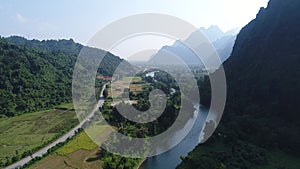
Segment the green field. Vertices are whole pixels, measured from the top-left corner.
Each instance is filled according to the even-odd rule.
[[[71,110],[75,108],[74,107],[73,103],[69,103],[65,104],[62,104],[58,106],[54,107],[57,109],[67,109]]]
[[[59,149],[35,164],[29,167],[31,169],[36,169],[45,168],[49,169],[66,168],[78,168],[83,169],[87,168],[96,169],[101,169],[102,162],[97,155],[99,151],[100,150],[98,145],[90,139],[90,137],[83,131],[82,131]],[[92,130],[97,129],[97,132],[105,132],[105,130],[107,126],[105,125],[97,125],[97,128],[93,127],[91,128]]]
[[[112,82],[113,83],[109,86],[113,86],[113,88],[111,88],[108,94],[108,96],[113,98],[115,99],[121,97],[124,91],[124,89],[129,88],[131,92],[133,92],[135,93],[143,91],[144,86],[145,87],[149,87],[149,84],[145,82],[143,82],[141,77],[137,76],[138,77],[126,77],[120,80]],[[140,84],[135,84],[138,83]],[[129,86],[127,85],[130,84]]]
[[[81,132],[81,133],[77,135],[74,139],[56,151],[60,155],[67,155],[81,149],[87,150],[91,150],[95,149],[98,145],[93,141],[89,138],[85,132]]]
[[[85,131],[81,132],[77,135],[69,142],[65,145],[57,150],[56,153],[60,155],[67,155],[81,149],[88,150],[93,150],[98,147],[99,147],[86,133]],[[108,129],[108,125],[102,124],[103,123],[99,123],[97,124],[93,124],[88,128],[85,130],[90,134],[97,134],[91,137],[97,138],[97,141],[102,142],[104,142],[109,134],[110,130]],[[103,136],[100,138],[95,137],[97,136],[99,132],[103,133],[99,136]]]
[[[93,142],[87,134],[83,131],[82,131],[68,142],[56,151],[45,157],[41,160],[29,167],[29,169],[39,169],[44,168],[51,169],[64,168],[68,168],[87,169],[85,168],[94,169],[102,169],[103,162],[100,158],[99,153],[101,150],[97,144]],[[90,128],[92,131],[96,130],[108,134],[107,131],[108,125],[99,124]],[[134,168],[138,168],[144,159],[139,160]],[[103,141],[107,138],[104,136]]]
[[[72,108],[72,104],[65,104],[54,109],[50,110],[31,113],[9,118],[0,118],[0,163],[5,164],[7,160],[12,160],[12,156],[16,158],[14,160],[21,158],[24,152],[34,151],[44,146],[55,139],[60,136],[78,123],[75,112]]]

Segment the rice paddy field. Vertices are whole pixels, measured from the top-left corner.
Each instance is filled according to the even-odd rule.
[[[24,152],[34,151],[48,144],[66,132],[71,128],[77,125],[78,121],[72,104],[66,104],[57,107],[54,109],[30,113],[14,117],[0,119],[0,162],[4,164],[13,157],[18,156],[19,159]]]
[[[117,81],[112,82],[109,94],[108,96],[113,98],[114,99],[120,98],[124,92],[124,89],[130,89],[131,92],[139,92],[143,91],[143,88],[149,86],[149,84],[142,81],[142,78],[137,76],[138,77],[127,77]]]
[[[34,164],[28,168],[33,169],[40,169],[42,168],[53,169],[62,168],[60,169],[69,168],[73,168],[84,169],[88,168],[95,169],[101,169],[102,163],[98,156],[99,151],[101,150],[97,144],[93,141],[90,138],[85,132],[80,132],[79,134],[74,137],[71,141],[64,145],[56,151],[51,154],[35,164]],[[106,126],[102,126],[103,132],[107,126]]]

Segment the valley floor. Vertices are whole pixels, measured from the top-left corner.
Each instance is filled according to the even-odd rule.
[[[78,124],[78,121],[72,104],[64,104],[53,109],[31,113],[9,118],[0,118],[0,164],[4,165],[4,164],[18,161],[21,158],[29,155],[50,143],[65,133]]]

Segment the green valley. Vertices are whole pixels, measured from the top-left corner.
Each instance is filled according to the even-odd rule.
[[[23,115],[7,118],[0,118],[0,162],[1,166],[0,167],[17,161],[22,158],[32,154],[36,151],[42,148],[64,134],[79,123],[75,112],[73,108],[72,104],[64,105],[56,107],[58,108],[38,112],[25,114]]]

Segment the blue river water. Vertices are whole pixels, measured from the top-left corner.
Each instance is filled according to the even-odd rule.
[[[193,126],[191,130],[185,138],[176,146],[172,149],[162,154],[153,157],[149,157],[141,166],[140,169],[175,169],[177,165],[179,165],[181,161],[180,156],[182,155],[187,156],[188,152],[189,152],[195,148],[199,143],[199,139],[201,131],[203,127],[208,114],[208,110],[205,108],[201,106],[199,106],[199,110],[198,110],[194,113],[198,113],[198,115],[191,118],[196,118],[196,121],[195,119],[190,120],[191,123],[195,120],[194,126]]]

